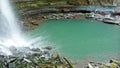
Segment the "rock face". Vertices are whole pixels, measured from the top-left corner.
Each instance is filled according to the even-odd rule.
[[[115,6],[115,5],[117,1],[118,0],[77,0],[70,2],[75,5],[87,6],[91,5],[104,6]]]
[[[11,0],[14,1],[19,13],[18,13],[21,17],[26,30],[31,29],[31,30],[35,28],[41,24],[40,22],[39,24],[39,21],[44,22],[44,19],[48,18],[50,17],[48,17],[42,17],[47,15],[42,14],[45,12],[45,14],[48,13],[68,13],[72,11],[73,12],[80,12],[80,11],[78,11],[82,9],[79,9],[81,5],[82,7],[87,6],[94,6],[92,7],[97,6],[115,6],[120,3],[120,0]],[[92,8],[88,8],[90,7],[83,9],[84,10],[88,10],[90,11],[94,9]],[[77,16],[73,18],[77,19],[81,17]],[[55,16],[51,17],[50,18],[52,19],[56,18]],[[57,16],[57,20],[58,19],[61,19],[61,17]],[[83,12],[88,12],[86,11],[81,11]],[[72,17],[67,17],[71,19]],[[76,8],[77,5],[79,8]]]
[[[120,4],[120,1],[118,0],[47,0],[49,1],[45,0],[12,0],[15,2],[16,6],[19,10],[34,9],[38,9],[44,7],[63,7],[78,6],[120,6],[119,2]]]
[[[50,47],[40,48],[32,48],[32,49],[28,47],[24,47],[20,48],[20,50],[18,49],[14,51],[14,55],[7,56],[3,54],[2,56],[0,53],[0,68],[73,68],[73,67],[72,63],[68,60],[66,59],[68,58],[62,57],[57,53],[55,53],[53,52],[51,47],[49,46]]]
[[[100,6],[115,6],[117,4],[117,1],[119,1],[119,0],[14,0],[15,2],[22,2],[22,1],[24,2],[24,1],[30,2],[30,1],[33,1],[38,3],[39,2],[41,3],[44,2],[44,3],[49,3],[50,6],[50,3],[55,3],[56,2],[58,3],[58,2],[66,2],[67,4],[71,4],[72,5],[88,6],[88,5],[100,5]],[[38,1],[38,2],[37,1]]]

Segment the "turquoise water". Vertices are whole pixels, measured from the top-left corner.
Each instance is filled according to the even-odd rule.
[[[117,56],[117,55],[120,51],[120,26],[107,24],[95,21],[87,20],[49,20],[43,24],[38,28],[34,30],[30,33],[31,38],[39,37],[39,36],[43,38],[42,40],[40,39],[43,44],[41,45],[51,45],[53,46],[63,55],[74,60],[78,60],[85,59],[89,57],[93,57],[99,59],[105,59]],[[110,56],[112,57],[109,57]]]

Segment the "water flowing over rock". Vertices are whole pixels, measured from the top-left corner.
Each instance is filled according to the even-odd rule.
[[[23,47],[28,45],[25,41],[25,40],[22,35],[19,24],[18,25],[18,21],[13,11],[13,8],[11,7],[10,0],[0,0],[0,52],[2,52],[6,54],[7,55],[12,55],[12,53],[10,49],[10,48],[15,47],[15,48],[19,47]]]

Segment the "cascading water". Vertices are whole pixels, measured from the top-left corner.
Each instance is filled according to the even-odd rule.
[[[27,42],[26,44],[24,37],[23,39],[22,35],[19,24],[18,25],[17,20],[12,10],[12,8],[9,0],[0,0],[0,52],[5,53],[7,55],[12,55],[12,53],[11,48],[14,47],[16,48],[29,46]]]
[[[26,43],[26,40],[25,37],[22,36],[22,32],[21,31],[18,22],[17,24],[17,19],[16,19],[14,14],[12,10],[12,8],[10,4],[10,0],[0,0],[0,63],[3,63],[1,64],[3,65],[0,64],[0,68],[23,68],[24,65],[24,68],[32,68],[30,67],[34,68],[39,67],[39,61],[40,63],[42,58],[42,62],[46,62],[44,61],[53,59],[53,55],[50,47],[44,48],[42,48],[35,45],[39,44],[37,42],[38,40],[37,40],[38,38],[40,43],[41,45],[40,39],[42,38],[38,37],[36,38],[31,40],[27,40],[27,42],[29,42],[30,43]],[[41,66],[41,63],[40,64]]]

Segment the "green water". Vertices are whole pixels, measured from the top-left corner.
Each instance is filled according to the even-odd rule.
[[[44,43],[41,45],[51,45],[57,48],[58,51],[63,55],[74,60],[78,60],[85,59],[89,57],[93,57],[98,59],[102,59],[111,58],[109,57],[110,55],[113,59],[113,55],[115,58],[120,51],[120,26],[107,24],[95,21],[85,20],[52,20],[48,21],[43,24],[38,28],[34,30],[30,33],[31,37],[31,38],[38,37],[40,36],[44,39],[40,41]]]

